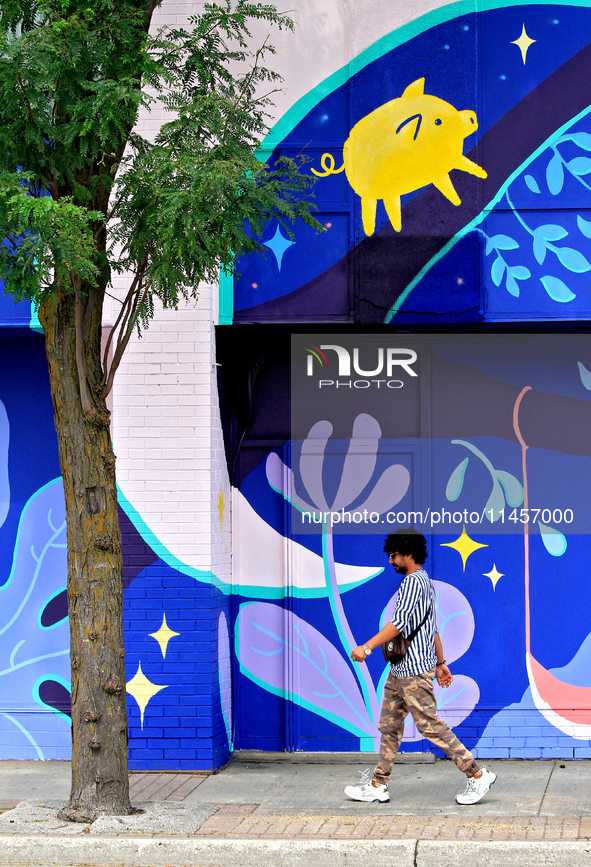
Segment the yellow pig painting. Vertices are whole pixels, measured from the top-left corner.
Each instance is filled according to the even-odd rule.
[[[384,104],[360,120],[352,129],[343,150],[344,167],[349,183],[361,198],[363,227],[366,235],[372,235],[375,228],[377,200],[382,199],[393,228],[397,231],[401,230],[401,196],[432,183],[455,205],[462,204],[449,176],[451,169],[462,170],[482,178],[488,177],[486,171],[463,155],[463,140],[478,128],[476,113],[469,110],[459,111],[450,104],[434,96],[424,94],[425,78],[421,78],[408,85],[401,97]],[[313,170],[318,177],[334,173],[334,161],[328,153],[322,157],[323,174]]]

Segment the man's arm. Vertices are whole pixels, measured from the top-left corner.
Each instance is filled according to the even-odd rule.
[[[449,687],[453,680],[451,673],[445,661],[440,637],[438,632],[436,632],[434,638],[435,650],[437,658],[436,677],[439,686],[444,687]]]
[[[364,649],[365,645],[370,651],[390,640],[400,633],[393,623],[389,622],[374,636],[363,645],[356,647],[351,653],[351,659],[358,662],[365,662],[367,655]]]

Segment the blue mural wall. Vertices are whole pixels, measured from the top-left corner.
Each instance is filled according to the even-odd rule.
[[[591,336],[579,335],[416,336],[333,333],[293,335],[291,400],[276,357],[270,354],[267,388],[275,368],[272,405],[291,408],[291,438],[265,453],[264,445],[236,474],[239,501],[237,555],[247,560],[249,544],[262,551],[280,577],[270,585],[263,565],[237,573],[235,605],[236,747],[261,749],[372,750],[378,745],[377,723],[386,669],[379,653],[360,666],[349,661],[350,650],[373,635],[393,612],[399,579],[381,551],[385,534],[411,524],[428,535],[428,570],[434,579],[440,635],[455,678],[451,690],[437,690],[441,714],[479,757],[589,757],[591,729],[589,586],[579,567],[588,553],[591,398]],[[338,375],[334,346],[347,348],[352,358],[357,345],[365,367],[373,369],[380,345],[416,353],[416,378],[399,374],[404,385],[388,391],[383,380]],[[431,750],[409,723],[403,745],[406,750]],[[309,381],[305,373],[311,345],[329,362],[316,361]],[[254,391],[253,415],[265,419],[265,394]],[[563,636],[558,647],[546,639],[554,628]],[[275,552],[276,538],[284,539],[283,554]],[[248,432],[248,449],[255,449],[255,438]]]
[[[385,675],[383,660],[374,653],[363,667],[350,663],[349,651],[372,635],[392,610],[399,581],[382,556],[383,535],[430,512],[428,569],[436,585],[439,628],[455,680],[451,690],[439,692],[440,713],[478,757],[591,757],[590,633],[588,585],[578,566],[588,558],[589,397],[591,362],[587,332],[591,309],[591,84],[591,3],[491,3],[445,5],[385,37],[301,100],[276,125],[260,151],[269,160],[302,152],[307,156],[322,234],[296,224],[292,240],[274,220],[262,235],[266,253],[241,260],[232,288],[225,280],[220,292],[235,325],[218,328],[227,453],[236,493],[234,627],[236,748],[350,750],[376,749],[378,713]],[[416,382],[379,389],[377,346],[415,348],[421,372]],[[366,511],[377,518],[357,527],[332,525],[326,514]],[[360,347],[359,370],[342,373],[333,346]],[[441,327],[482,335],[461,341],[418,334]],[[409,723],[403,744],[405,750],[431,750]],[[306,361],[315,390],[294,381],[294,368]],[[546,641],[550,628],[565,637],[558,648]],[[326,516],[305,527],[304,513]],[[290,337],[301,355],[288,356]],[[252,554],[264,546],[266,564]],[[566,332],[552,344],[551,330]],[[519,322],[522,337],[510,337]]]
[[[29,305],[12,306],[5,300],[0,313],[0,490],[0,759],[70,759],[71,751],[69,633],[66,591],[67,577],[65,511],[43,337],[29,328],[32,319]],[[225,764],[231,751],[232,723],[229,660],[229,590],[216,588],[212,574],[188,575],[170,566],[153,550],[128,503],[122,501],[140,527],[139,531],[123,507],[119,509],[124,551],[124,618],[131,768],[213,769]]]
[[[288,112],[262,147],[270,157],[306,153],[324,233],[296,225],[293,243],[273,220],[262,237],[268,254],[244,259],[223,310],[234,309],[233,324],[218,328],[219,370],[229,472],[235,489],[234,583],[223,586],[213,574],[185,569],[158,546],[129,504],[121,500],[131,768],[211,768],[223,765],[235,747],[271,750],[374,750],[385,667],[375,653],[362,668],[349,662],[350,647],[373,634],[392,610],[398,582],[381,555],[389,515],[449,509],[450,521],[429,528],[429,570],[435,580],[440,630],[455,679],[453,689],[438,694],[441,713],[479,757],[591,757],[591,712],[589,590],[581,569],[589,554],[588,444],[591,352],[577,332],[589,330],[591,256],[591,78],[591,6],[587,3],[484,3],[448,5],[387,36]],[[67,758],[69,754],[69,675],[63,504],[43,344],[30,305],[0,305],[0,648],[0,758]],[[348,403],[336,388],[292,405],[290,335],[302,333],[301,357],[334,383],[335,358],[325,346],[348,340],[346,325],[359,340],[406,331],[430,376],[419,387],[367,396],[362,385]],[[480,337],[471,345],[417,336],[433,327],[488,333],[508,325],[534,331],[559,327],[571,333],[559,348],[522,337],[524,352],[489,352]],[[303,511],[328,511],[322,506],[377,514],[379,522],[345,534],[321,521],[312,533],[298,523]],[[403,744],[406,750],[430,749],[409,723]],[[541,509],[525,534],[521,509]],[[485,529],[469,516],[489,513],[496,519]],[[305,442],[319,450],[311,464],[301,452]],[[372,371],[376,356],[364,356],[359,368]],[[313,323],[322,334],[303,334],[303,323]],[[549,629],[560,631],[561,643],[546,641]],[[498,533],[501,514],[515,525]]]

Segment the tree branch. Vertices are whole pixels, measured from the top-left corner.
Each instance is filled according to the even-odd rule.
[[[153,282],[149,280],[145,287],[141,288],[141,282],[132,305],[127,314],[118,336],[113,361],[110,367],[107,381],[102,392],[102,397],[106,398],[112,388],[115,374],[120,364],[121,360],[129,341],[138,317],[137,312],[150,290]]]
[[[129,309],[131,305],[133,296],[136,291],[138,283],[141,279],[142,269],[138,269],[122,305],[116,320],[112,328],[107,341],[103,355],[103,376],[101,385],[105,386],[107,378],[107,364],[108,354],[112,343],[113,337],[124,316],[126,317],[125,311]]]
[[[30,118],[34,123],[34,119],[30,102],[26,93],[20,72],[19,72],[17,76],[22,91],[28,106],[29,114]]]

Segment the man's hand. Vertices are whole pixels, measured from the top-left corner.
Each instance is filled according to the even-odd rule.
[[[366,655],[363,646],[357,646],[351,653],[351,659],[357,662],[361,663],[366,661]]]
[[[437,664],[436,671],[436,677],[438,685],[443,688],[447,688],[452,684],[453,678],[447,664],[443,663]]]

